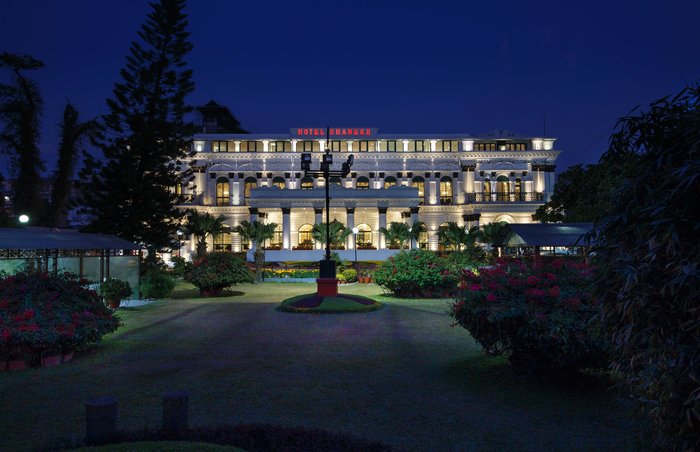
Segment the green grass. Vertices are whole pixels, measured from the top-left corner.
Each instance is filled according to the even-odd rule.
[[[227,446],[200,442],[176,441],[153,441],[149,442],[135,442],[92,447],[86,447],[72,450],[75,452],[201,452],[244,452],[242,449],[231,446]]]
[[[246,423],[267,423],[339,431],[409,450],[629,450],[633,431],[630,407],[598,380],[555,381],[515,374],[503,359],[486,356],[464,329],[451,326],[448,300],[400,300],[384,295],[375,284],[341,285],[341,292],[369,296],[386,306],[378,311],[353,315],[323,316],[292,315],[275,310],[282,300],[314,291],[315,283],[272,283],[238,285],[223,297],[200,299],[193,287],[179,282],[172,299],[118,312],[125,325],[91,352],[76,356],[75,362],[51,368],[0,374],[0,450],[33,450],[62,439],[84,437],[85,400],[104,395],[116,395],[119,400],[119,429],[157,428],[160,424],[162,393],[183,388],[190,392],[190,425],[197,426]]]

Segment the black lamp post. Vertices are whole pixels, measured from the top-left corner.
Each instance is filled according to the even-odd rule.
[[[325,258],[319,262],[320,266],[320,270],[319,274],[320,278],[335,278],[336,274],[335,261],[331,259],[330,215],[330,195],[329,191],[330,181],[330,177],[345,177],[349,174],[354,158],[352,154],[348,156],[347,161],[342,164],[342,170],[340,171],[330,169],[333,162],[333,158],[328,147],[326,147],[319,170],[310,170],[312,158],[310,153],[301,153],[301,169],[305,172],[305,176],[310,176],[316,178],[323,177],[325,181],[325,197],[326,219],[326,239]],[[326,143],[328,143],[328,128],[327,131],[327,138]]]

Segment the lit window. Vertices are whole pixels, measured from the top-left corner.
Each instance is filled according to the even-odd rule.
[[[359,177],[357,180],[356,187],[359,189],[369,189],[369,180],[368,178],[363,176],[364,177]]]
[[[280,177],[275,177],[274,179],[273,177],[272,185],[281,189],[284,189],[286,185],[285,180],[284,178]]]
[[[385,189],[391,187],[393,187],[397,185],[397,181],[395,177],[389,176],[390,177],[386,177],[384,181],[384,187]]]
[[[342,149],[341,141],[331,141],[330,144],[330,150],[334,152],[340,152]]]
[[[272,152],[286,152],[290,151],[291,147],[291,143],[286,141],[271,141],[269,144],[269,151]]]
[[[301,181],[301,189],[313,189],[313,178],[309,176],[305,176]]]
[[[298,234],[298,242],[299,246],[307,247],[311,248],[313,245],[313,235],[312,237],[313,226],[310,224],[305,224],[299,227]]]
[[[222,233],[215,234],[213,238],[214,251],[232,251],[232,243],[231,234],[228,232],[220,232]]]
[[[257,152],[258,150],[258,144],[260,144],[256,141],[244,141],[242,142],[241,143],[241,151],[244,152]]]
[[[452,203],[453,192],[452,187],[452,179],[447,176],[443,176],[440,181],[440,204],[445,205],[453,204]]]
[[[362,140],[358,142],[358,146],[359,152],[363,152],[374,151],[376,150],[376,141],[374,141]]]
[[[424,203],[425,191],[425,182],[423,178],[419,176],[412,178],[412,181],[411,186],[417,188],[418,190],[419,205],[423,205]]]
[[[245,179],[244,184],[244,199],[247,205],[247,200],[249,199],[251,194],[251,190],[256,187],[257,187],[257,181],[255,178],[249,177]]]
[[[222,206],[229,205],[229,181],[226,177],[221,177],[217,179],[216,188],[216,206]]]
[[[212,151],[215,152],[228,152],[228,142],[226,141],[213,141],[212,144]]]
[[[368,225],[363,223],[357,226],[358,232],[356,237],[356,241],[357,245],[372,245],[372,228]]]

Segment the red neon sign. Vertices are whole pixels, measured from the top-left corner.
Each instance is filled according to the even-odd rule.
[[[329,128],[328,133],[330,137],[371,137],[376,135],[376,128]],[[309,137],[313,136],[318,137],[326,137],[326,128],[292,128],[290,130],[292,135],[303,137]]]

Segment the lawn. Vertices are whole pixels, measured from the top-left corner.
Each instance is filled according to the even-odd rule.
[[[119,428],[159,427],[162,392],[175,389],[189,390],[191,425],[215,425],[229,423],[270,423],[340,431],[408,450],[618,450],[631,448],[632,420],[629,407],[612,391],[596,380],[552,381],[515,374],[503,360],[486,356],[463,328],[451,327],[447,300],[399,300],[384,296],[376,285],[341,285],[341,292],[370,296],[384,303],[384,309],[368,313],[324,315],[287,314],[274,309],[283,298],[314,291],[313,283],[267,283],[237,286],[225,297],[197,299],[195,290],[180,283],[173,299],[119,312],[125,325],[92,351],[63,366],[16,373],[0,372],[0,442],[2,450],[32,450],[62,438],[84,436],[84,401],[92,397],[111,394],[119,397]]]

